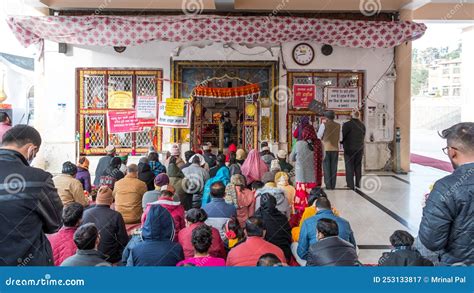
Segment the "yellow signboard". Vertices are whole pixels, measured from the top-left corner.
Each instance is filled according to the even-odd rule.
[[[183,117],[184,115],[185,99],[180,99],[168,98],[166,100],[165,115],[169,116],[178,117]]]
[[[131,91],[111,91],[109,92],[108,101],[108,108],[113,109],[134,109],[134,103],[133,96]]]

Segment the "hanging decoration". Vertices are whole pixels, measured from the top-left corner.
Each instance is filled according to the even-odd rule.
[[[187,42],[210,41],[227,43],[260,44],[271,44],[293,42],[315,42],[334,46],[357,48],[390,48],[421,37],[427,28],[424,24],[407,21],[379,21],[324,19],[301,17],[276,16],[269,18],[265,16],[235,16],[201,15],[188,16],[183,15],[139,16],[86,15],[84,16],[14,16],[7,19],[9,26],[22,45],[26,47],[32,44],[40,44],[45,40],[76,45],[89,45],[123,47],[138,45],[152,41]]]
[[[258,96],[260,93],[260,88],[258,84],[250,84],[238,87],[228,88],[216,88],[201,86],[196,87],[193,92],[193,96],[197,97],[214,98],[234,98],[252,96]]]

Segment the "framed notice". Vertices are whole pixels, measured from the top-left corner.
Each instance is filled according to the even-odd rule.
[[[155,96],[137,96],[136,99],[136,114],[137,118],[150,119],[154,119],[156,118],[157,110],[157,97]]]
[[[293,107],[296,108],[308,108],[311,102],[315,99],[316,95],[316,86],[313,84],[294,84],[293,87]]]
[[[162,127],[183,128],[189,128],[191,124],[191,114],[190,107],[189,103],[184,103],[183,111],[185,115],[181,116],[170,116],[166,114],[166,102],[160,102],[158,106],[158,112],[157,125]]]
[[[327,90],[326,97],[325,102],[326,100],[327,109],[336,110],[347,110],[358,109],[360,105],[360,87],[349,87],[345,88],[335,87],[328,87]]]

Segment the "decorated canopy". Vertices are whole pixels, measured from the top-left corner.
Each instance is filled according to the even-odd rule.
[[[19,41],[26,47],[32,44],[40,43],[43,39],[64,43],[82,45],[117,46],[133,46],[152,41],[189,42],[202,41],[210,41],[230,43],[267,44],[300,41],[308,41],[344,47],[359,48],[388,48],[396,46],[404,42],[416,39],[422,36],[427,28],[424,24],[406,21],[373,21],[274,16],[228,16],[206,15],[186,16],[178,15],[156,16],[119,16],[91,15],[89,16],[16,16],[8,18],[8,23]]]
[[[249,96],[255,95],[259,95],[260,89],[258,84],[250,84],[248,85],[231,88],[214,88],[202,86],[197,86],[193,92],[193,96],[197,97],[216,98],[233,98]]]

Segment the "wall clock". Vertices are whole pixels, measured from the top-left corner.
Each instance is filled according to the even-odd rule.
[[[314,49],[309,44],[305,43],[300,43],[294,47],[292,54],[293,59],[297,64],[302,65],[306,65],[310,64],[313,60],[315,55],[314,53]]]

